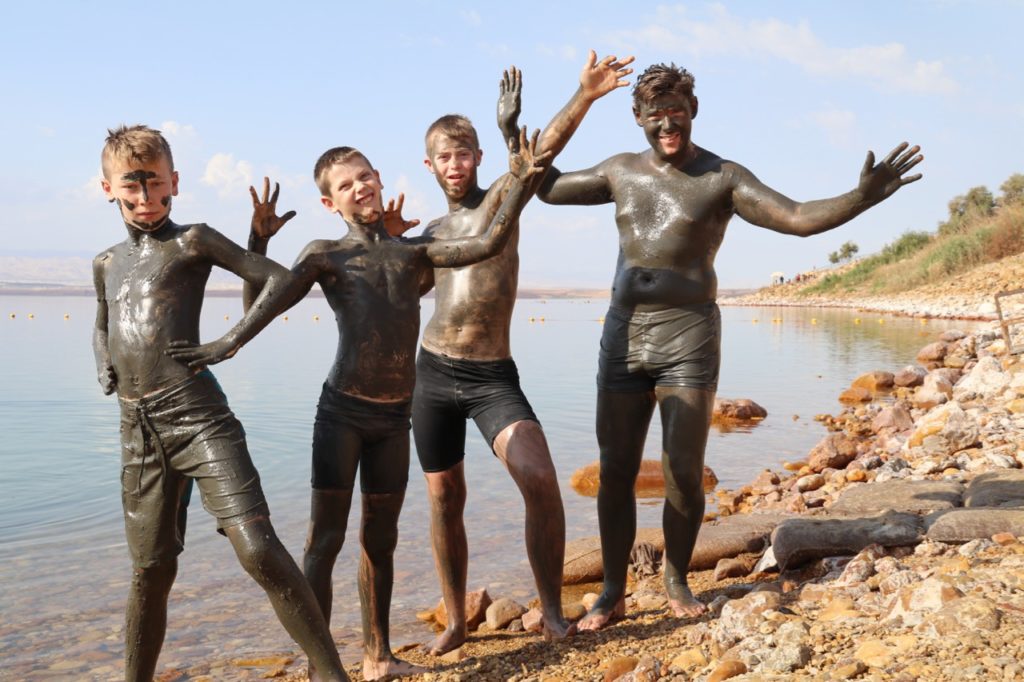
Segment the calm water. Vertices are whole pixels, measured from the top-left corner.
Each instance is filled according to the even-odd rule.
[[[115,398],[102,396],[95,381],[90,344],[94,305],[90,298],[0,297],[0,614],[0,679],[113,679],[119,677],[123,605],[130,573],[119,500],[118,410]],[[711,434],[706,459],[725,487],[746,483],[761,469],[803,456],[825,432],[813,419],[815,413],[838,411],[836,396],[857,374],[874,369],[894,370],[910,362],[918,349],[948,327],[964,328],[966,323],[915,320],[824,309],[723,308],[723,362],[719,396],[752,398],[769,410],[768,420],[752,430]],[[308,507],[309,446],[316,401],[335,348],[336,330],[324,299],[305,300],[215,371],[246,431],[280,537],[295,557],[301,557]],[[545,427],[562,481],[569,540],[598,533],[594,499],[578,497],[567,485],[573,470],[598,458],[593,426],[596,355],[606,301],[525,300],[517,305],[512,334],[524,387]],[[195,500],[171,608],[160,668],[209,659],[294,649],[258,587],[240,571],[230,547]],[[471,554],[469,586],[526,601],[535,593],[522,545],[523,511],[518,491],[473,428],[466,449],[470,492],[466,515]],[[392,642],[425,641],[429,632],[414,619],[415,612],[434,605],[439,597],[427,535],[427,504],[415,457],[397,550]],[[353,513],[347,544],[335,570],[335,611],[332,624],[347,665],[360,658],[354,543],[358,519]],[[204,312],[204,338],[219,335],[239,318],[241,305],[236,299],[210,298]],[[660,524],[659,504],[640,505],[641,526]],[[660,428],[653,424],[645,457],[659,458]],[[423,301],[423,320],[431,314],[433,302]]]

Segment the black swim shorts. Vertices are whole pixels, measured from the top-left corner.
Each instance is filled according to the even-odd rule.
[[[720,357],[721,317],[717,303],[710,302],[651,312],[633,312],[613,306],[608,312],[604,324],[600,347],[597,383],[600,390],[618,392],[649,391],[658,386],[683,387],[716,390],[719,375]]]
[[[421,348],[417,360],[417,377],[413,400],[413,429],[417,452],[423,471],[427,473],[445,471],[463,461],[465,454],[466,420],[472,417],[491,448],[497,435],[509,425],[522,420],[538,421],[520,386],[518,370],[512,358],[495,361],[479,361],[446,357]]]
[[[410,402],[382,403],[364,400],[341,392],[325,382],[319,401],[313,435],[311,488],[319,489],[352,490],[358,468],[360,479],[360,489],[365,494],[401,493],[407,486],[410,455],[409,450]]]
[[[138,567],[146,567],[176,557],[183,549],[185,511],[191,478],[199,488],[204,508],[216,518],[220,530],[269,513],[258,475],[247,449],[243,428],[233,414],[217,381],[208,369],[181,382],[140,399],[120,399],[122,460],[121,483],[127,542],[134,564]]]

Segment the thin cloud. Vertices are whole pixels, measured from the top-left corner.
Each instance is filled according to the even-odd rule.
[[[847,110],[833,109],[828,109],[808,113],[807,119],[824,132],[830,144],[837,147],[848,148],[852,146],[855,136],[857,118],[855,113]]]
[[[467,23],[475,27],[479,27],[483,24],[481,15],[475,10],[464,10],[460,12],[461,18]]]
[[[947,74],[942,60],[930,61],[912,58],[902,43],[845,47],[828,46],[814,33],[808,21],[789,23],[774,18],[745,20],[733,16],[723,5],[711,5],[710,16],[707,20],[695,18],[681,5],[659,7],[649,25],[615,32],[611,37],[612,42],[634,51],[641,47],[696,57],[729,55],[753,58],[771,57],[797,66],[815,75],[861,79],[877,88],[931,94],[950,94],[958,91],[958,84]]]
[[[198,133],[192,125],[188,124],[182,124],[172,120],[168,120],[163,122],[160,126],[161,132],[171,141],[181,141],[194,140],[198,138]]]
[[[220,196],[225,197],[246,192],[253,180],[253,168],[249,162],[242,160],[236,161],[232,154],[224,153],[219,153],[211,157],[206,166],[205,172],[201,179],[203,183],[215,188]]]
[[[577,60],[578,51],[573,45],[562,45],[558,46],[546,45],[538,45],[536,49],[538,53],[544,56],[557,58],[574,62]]]

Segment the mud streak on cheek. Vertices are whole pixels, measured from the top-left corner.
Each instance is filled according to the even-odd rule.
[[[168,195],[161,198],[161,204],[165,207],[169,206],[171,201],[171,195]]]

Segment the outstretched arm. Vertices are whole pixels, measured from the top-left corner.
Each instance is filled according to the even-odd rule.
[[[527,187],[531,179],[545,170],[550,153],[537,154],[539,131],[535,131],[531,139],[527,141],[526,128],[522,127],[520,134],[520,150],[509,155],[510,173],[513,181],[493,219],[484,233],[476,237],[429,241],[426,246],[426,256],[434,267],[458,267],[482,261],[499,253],[507,242],[522,209],[529,197]]]
[[[597,205],[613,202],[613,197],[606,173],[607,166],[614,161],[615,157],[588,169],[564,173],[553,166],[547,171],[537,190],[537,195],[544,203],[562,205]]]
[[[318,271],[312,259],[301,258],[291,272],[268,258],[246,251],[212,229],[208,228],[201,238],[215,263],[233,272],[259,290],[259,294],[240,321],[220,339],[202,345],[186,340],[174,340],[169,345],[168,355],[193,368],[217,363],[234,356],[241,347],[254,337],[278,315],[297,303],[308,292],[316,278]]]
[[[800,236],[809,236],[835,228],[889,197],[901,187],[916,181],[923,177],[920,173],[910,176],[906,174],[923,159],[918,146],[909,147],[908,143],[903,142],[890,152],[880,163],[876,164],[873,152],[868,152],[860,177],[858,187],[850,192],[833,198],[806,202],[796,202],[761,183],[751,172],[741,168],[732,195],[737,214],[750,223],[782,233]]]
[[[276,205],[279,194],[279,183],[275,182],[273,194],[270,195],[269,187],[270,183],[269,178],[265,176],[263,185],[262,200],[253,186],[249,188],[253,204],[253,212],[248,247],[251,252],[266,256],[269,241],[284,225],[296,215],[296,211],[289,211],[282,216],[276,216]],[[243,310],[248,311],[261,290],[247,280],[243,286]]]
[[[105,395],[110,395],[116,390],[117,382],[117,377],[111,361],[108,342],[108,308],[105,292],[105,270],[108,254],[103,253],[94,260],[93,267],[94,284],[97,297],[97,312],[93,336],[93,347],[97,371],[97,378]]]

